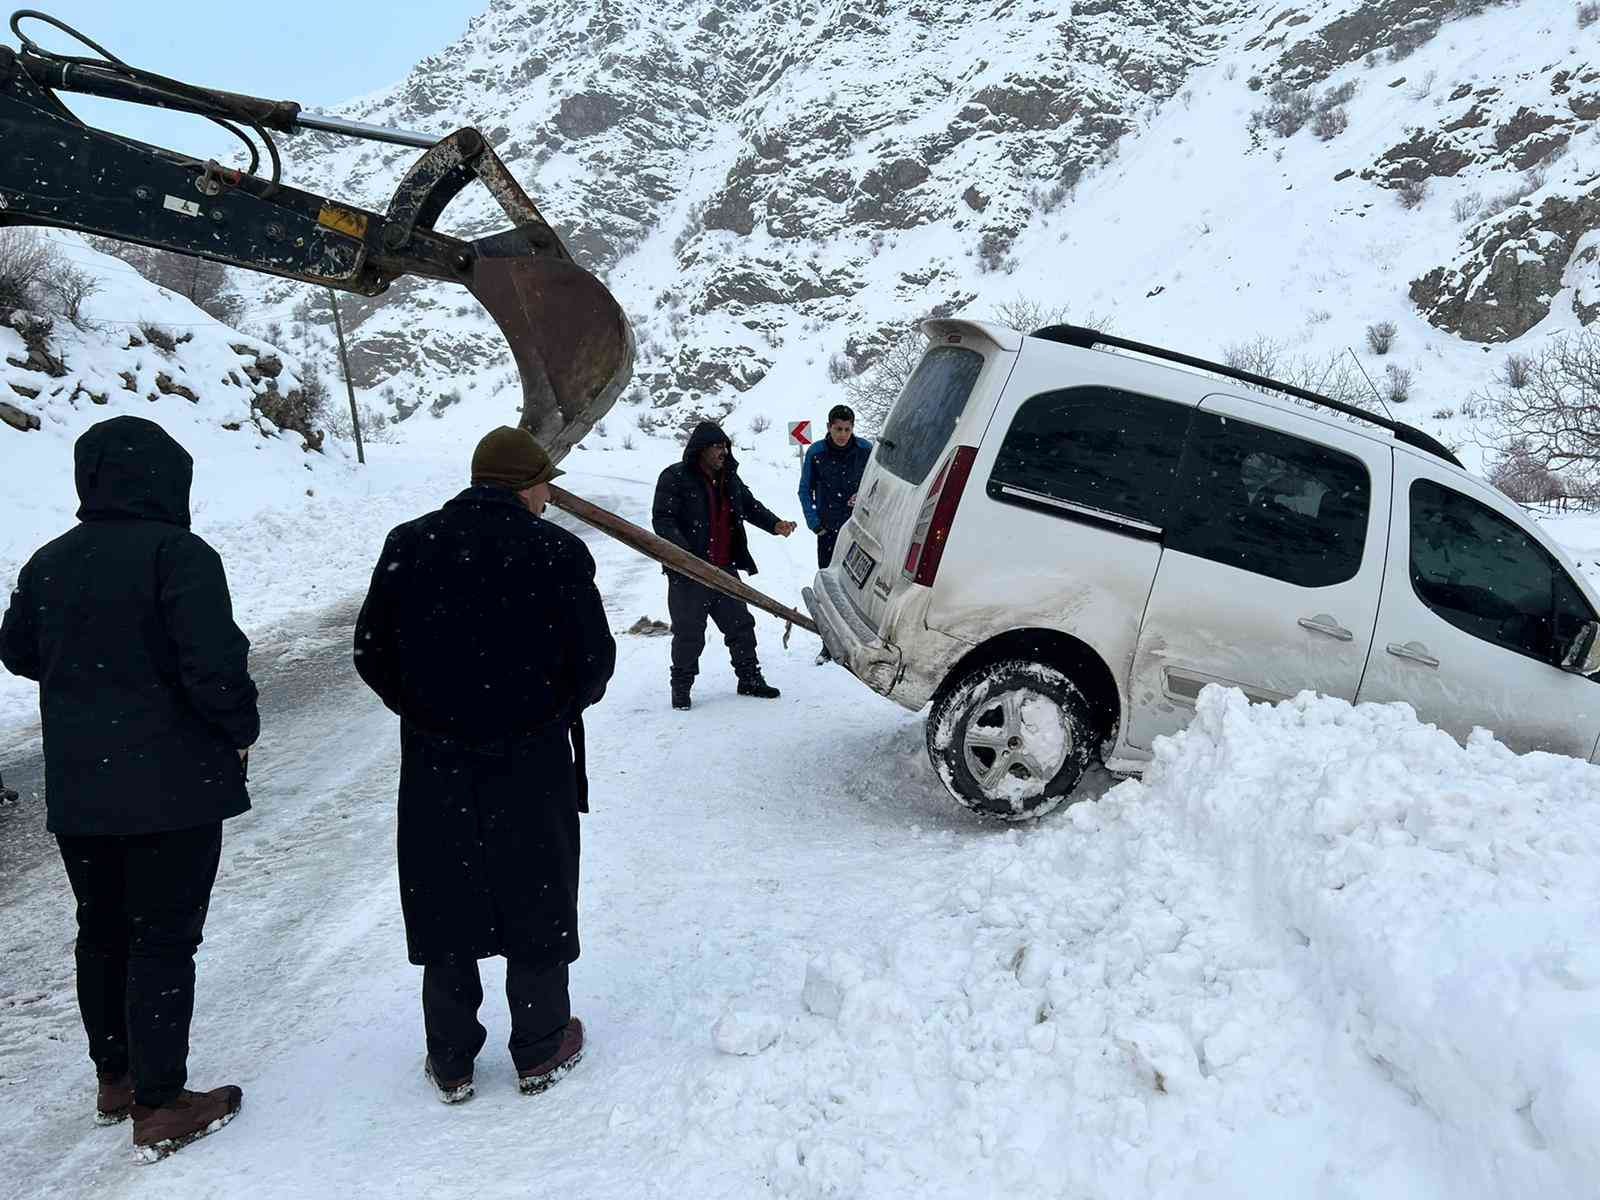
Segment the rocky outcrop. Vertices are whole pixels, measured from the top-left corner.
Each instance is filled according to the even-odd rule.
[[[1411,284],[1410,296],[1431,322],[1471,340],[1493,343],[1511,340],[1530,330],[1548,315],[1553,301],[1571,279],[1589,283],[1577,305],[1580,318],[1587,323],[1600,314],[1600,303],[1592,274],[1596,245],[1591,233],[1600,226],[1600,187],[1576,198],[1550,197],[1537,206],[1522,204],[1481,225],[1467,256],[1451,266],[1437,268]],[[1577,260],[1580,241],[1586,241],[1583,262]]]

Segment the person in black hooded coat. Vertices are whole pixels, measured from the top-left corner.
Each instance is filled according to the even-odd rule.
[[[700,422],[688,439],[681,461],[664,469],[658,479],[653,504],[653,529],[658,535],[733,575],[757,573],[744,526],[748,523],[783,538],[793,533],[797,524],[780,519],[756,499],[739,477],[729,438],[716,423]],[[672,637],[670,682],[673,708],[688,709],[709,616],[723,633],[738,680],[739,695],[776,699],[780,693],[763,679],[757,653],[754,619],[745,603],[667,569]]]
[[[247,670],[248,641],[234,623],[222,561],[188,526],[193,459],[153,421],[121,415],[90,427],[74,446],[79,525],[38,550],[23,568],[0,630],[0,660],[10,672],[39,682],[48,830],[56,835],[77,901],[76,957],[80,1008],[100,1082],[99,1116],[107,1121],[133,1115],[137,1144],[153,1141],[150,1127],[178,1139],[227,1118],[239,1107],[237,1087],[199,1094],[184,1090],[195,981],[194,962],[219,861],[222,822],[249,809],[244,759],[259,733],[256,687]]]

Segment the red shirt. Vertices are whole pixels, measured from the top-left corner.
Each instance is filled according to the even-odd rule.
[[[720,477],[707,476],[702,473],[708,492],[710,519],[710,527],[707,559],[711,564],[720,568],[733,567],[733,513],[731,499]]]

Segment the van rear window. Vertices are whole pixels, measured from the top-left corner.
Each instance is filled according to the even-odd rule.
[[[985,361],[982,355],[970,349],[951,346],[936,346],[926,353],[909,381],[875,447],[875,461],[911,485],[920,485],[943,453],[966,406]]]

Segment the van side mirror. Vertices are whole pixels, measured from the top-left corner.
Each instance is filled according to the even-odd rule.
[[[1600,671],[1600,621],[1588,621],[1582,626],[1563,656],[1560,666],[1563,670],[1588,677]]]

